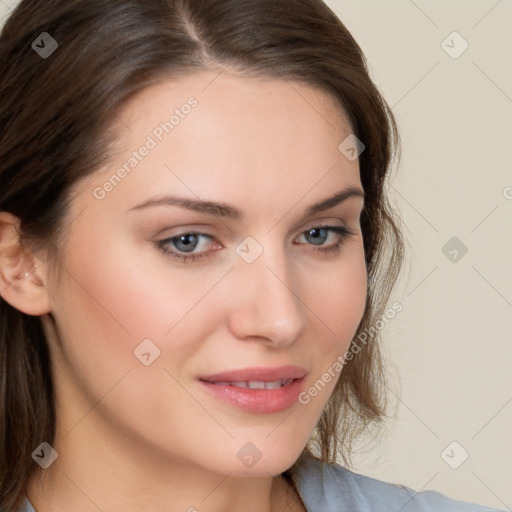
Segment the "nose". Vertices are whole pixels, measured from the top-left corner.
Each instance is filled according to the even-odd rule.
[[[247,339],[254,338],[263,339],[270,345],[280,348],[284,348],[291,344],[303,334],[307,325],[305,298],[300,296],[300,277],[297,272],[293,270],[282,251],[266,249],[254,262],[250,264],[238,259],[232,272],[230,290],[231,295],[229,321],[231,331],[239,339]]]

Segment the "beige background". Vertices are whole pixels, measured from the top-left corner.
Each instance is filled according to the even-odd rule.
[[[387,326],[385,338],[394,378],[394,391],[400,390],[397,417],[374,450],[358,456],[356,470],[381,479],[403,483],[417,489],[435,489],[453,497],[506,509],[512,508],[512,335],[512,65],[512,5],[510,1],[406,1],[331,0],[327,2],[350,30],[367,56],[373,79],[382,90],[400,125],[403,147],[402,161],[391,190],[407,227],[410,250],[396,298],[405,306],[402,312]],[[452,469],[440,455],[452,441],[457,441],[470,455],[458,469]],[[440,45],[453,32],[457,30],[470,46],[456,59],[451,58]],[[454,263],[441,250],[452,237],[458,237],[469,251]],[[447,451],[456,463],[461,450]],[[462,47],[452,38],[447,43],[455,50]]]
[[[391,398],[396,397],[397,415],[372,450],[361,450],[354,459],[356,471],[381,479],[408,485],[416,490],[434,489],[453,497],[509,510],[512,506],[512,371],[512,181],[512,72],[510,62],[512,51],[512,6],[510,0],[475,1],[379,0],[327,0],[357,40],[367,56],[372,77],[392,107],[400,127],[403,145],[402,159],[390,189],[404,220],[408,242],[408,258],[394,299],[401,302],[404,310],[385,328],[386,351],[391,374]],[[467,253],[453,262],[441,250],[453,236],[468,248]],[[453,58],[441,47],[444,40],[454,56],[464,42],[449,35],[456,30],[470,46],[457,58]],[[0,0],[0,18],[4,18],[17,1]],[[470,456],[456,470],[449,466],[459,463],[464,449]],[[442,453],[455,440],[459,444],[454,448]]]

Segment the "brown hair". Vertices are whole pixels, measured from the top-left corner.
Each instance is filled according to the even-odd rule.
[[[0,209],[19,217],[22,239],[40,243],[57,254],[59,233],[63,230],[73,185],[107,163],[115,134],[108,131],[119,108],[138,92],[160,80],[198,71],[230,69],[246,76],[264,76],[304,83],[329,93],[340,102],[352,126],[353,132],[367,147],[359,158],[361,181],[366,195],[361,220],[368,277],[367,307],[355,337],[373,326],[383,313],[402,264],[404,248],[398,219],[389,205],[384,186],[394,155],[398,155],[399,135],[392,112],[372,82],[361,49],[335,14],[320,0],[23,0],[8,18],[0,37]],[[40,443],[54,440],[55,417],[49,352],[39,318],[23,314],[0,298],[0,507],[10,512],[20,503],[25,484],[34,467],[31,454]],[[340,449],[345,462],[349,461],[351,443],[357,434],[384,417],[383,371],[376,334],[351,361],[347,362],[317,426],[317,437],[309,442],[303,453],[313,453],[315,446],[323,461],[334,462]],[[59,47],[47,58],[41,58],[31,45],[44,31],[57,41]]]

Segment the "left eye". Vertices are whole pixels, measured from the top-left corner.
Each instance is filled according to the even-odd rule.
[[[200,234],[190,233],[179,235],[169,239],[175,246],[178,250],[184,252],[188,253],[193,251],[197,246],[201,237],[206,237],[206,235]]]
[[[335,227],[316,227],[306,231],[301,234],[310,240],[313,245],[322,245],[328,237],[330,232],[331,233],[335,232]]]
[[[201,239],[206,239],[212,242],[215,240],[212,236],[202,233],[188,232],[156,242],[158,247],[163,252],[176,260],[187,262],[206,257],[209,257],[209,250],[195,251],[201,244]],[[348,228],[339,226],[318,226],[302,232],[300,236],[306,238],[306,244],[314,245],[313,251],[326,254],[340,252],[342,245],[347,238],[355,233]],[[333,244],[323,247],[330,234],[334,234],[338,235],[338,241]],[[222,246],[214,244],[217,249]]]

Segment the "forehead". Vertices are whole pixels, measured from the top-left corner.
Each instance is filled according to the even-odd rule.
[[[114,128],[118,136],[117,154],[102,174],[105,181],[116,169],[123,167],[130,172],[110,195],[127,204],[143,194],[150,196],[172,191],[204,198],[238,199],[242,202],[257,197],[298,199],[322,180],[320,195],[331,193],[333,188],[360,184],[358,162],[346,160],[337,147],[353,131],[339,103],[329,94],[301,83],[275,79],[244,77],[227,72],[205,72],[164,80],[142,91],[117,112]],[[135,161],[134,152],[145,146],[150,147],[143,157]]]
[[[294,149],[306,143],[306,148],[323,140],[325,145],[338,144],[339,136],[347,137],[352,131],[347,118],[338,101],[328,93],[302,83],[263,77],[245,77],[228,72],[217,73],[204,71],[196,74],[165,80],[144,90],[129,101],[118,113],[119,122],[116,127],[121,139],[132,146],[137,144],[141,135],[155,133],[158,140],[163,135],[173,135],[164,139],[186,138],[198,150],[205,148],[213,140],[217,143],[223,141],[235,153],[238,148],[247,156],[250,148],[261,154],[268,147],[271,139],[284,151],[290,148]],[[159,126],[166,122],[172,122],[172,133],[159,134]],[[257,136],[258,140],[247,139],[248,135]],[[196,106],[192,108],[188,105],[193,102]]]
[[[213,111],[217,112],[221,108],[226,119],[243,121],[243,112],[256,109],[264,115],[274,111],[277,115],[285,113],[302,115],[311,120],[314,114],[332,128],[348,128],[348,120],[338,101],[330,93],[305,83],[272,77],[251,77],[225,70],[220,72],[216,71],[205,71],[177,77],[170,77],[148,87],[136,95],[121,108],[120,115],[124,121],[140,119],[141,114],[145,117],[155,115],[159,118],[183,104],[191,96],[198,100],[205,116]],[[259,120],[255,119],[245,119],[245,123]]]

